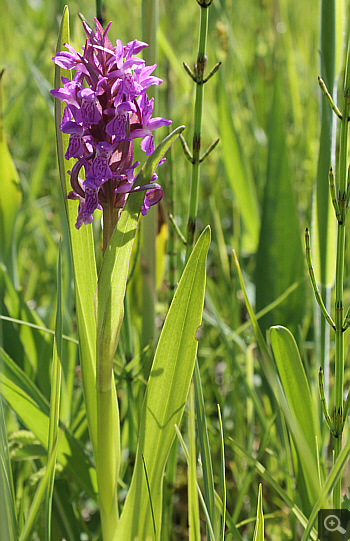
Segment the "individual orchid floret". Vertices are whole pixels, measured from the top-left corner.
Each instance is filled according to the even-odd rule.
[[[109,135],[114,136],[116,141],[121,141],[127,139],[127,135],[126,131],[128,119],[129,117],[128,113],[136,112],[136,107],[131,101],[120,103],[114,110],[115,117],[108,123],[106,127],[106,131]]]
[[[171,124],[171,121],[160,117],[151,118],[154,106],[154,97],[150,101],[147,94],[143,94],[139,101],[139,106],[141,113],[141,121],[142,129],[135,129],[132,133],[133,138],[143,137],[144,138],[141,144],[141,148],[147,155],[151,155],[154,150],[154,140],[152,132],[162,126],[167,126]]]
[[[71,171],[71,180],[72,190],[68,198],[80,200],[76,227],[91,223],[95,209],[116,208],[118,214],[123,208],[127,198],[132,196],[138,162],[133,163],[135,140],[141,138],[141,148],[148,155],[152,154],[154,147],[153,131],[160,127],[169,125],[171,121],[160,117],[152,118],[154,99],[149,100],[146,91],[152,85],[158,85],[163,81],[152,75],[157,65],[146,66],[144,60],[136,56],[148,45],[136,39],[125,45],[118,39],[114,47],[107,35],[111,23],[104,29],[95,18],[96,32],[83,22],[87,39],[81,54],[75,51],[69,44],[65,45],[68,50],[57,53],[53,59],[55,63],[63,69],[75,71],[73,79],[62,77],[62,87],[51,91],[52,95],[65,104],[62,120],[60,127],[62,132],[69,135],[68,147],[65,156],[66,160],[73,158],[78,159]],[[159,202],[163,194],[162,188],[153,181],[158,177],[155,174],[150,182],[134,189],[145,192],[142,214],[146,214],[150,206]],[[85,169],[84,180],[78,176],[81,169]]]

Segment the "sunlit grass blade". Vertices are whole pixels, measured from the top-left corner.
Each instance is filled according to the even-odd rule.
[[[55,468],[57,454],[59,427],[60,399],[61,377],[62,341],[63,320],[62,311],[62,276],[61,253],[61,242],[59,248],[57,275],[57,298],[56,319],[52,366],[51,387],[49,427],[48,442],[48,464],[53,456],[54,464],[52,471],[50,478],[49,476],[45,497],[45,531],[46,541],[51,541],[51,533],[52,499],[54,486]]]
[[[309,385],[295,339],[288,329],[280,326],[270,328],[270,341],[285,394],[288,404],[296,419],[302,432],[313,457],[315,468],[318,452],[316,446],[316,437],[319,437],[319,428],[316,419]],[[308,476],[304,469],[315,469],[312,464],[304,465],[303,468],[306,481],[308,485]]]
[[[283,120],[284,113],[282,103],[281,85],[278,76],[274,84],[272,109],[270,115],[267,171],[261,222],[259,245],[257,255],[255,279],[256,285],[256,311],[263,309],[277,298],[296,281],[300,282],[299,286],[288,298],[285,302],[260,319],[259,323],[263,333],[276,322],[289,326],[295,331],[302,318],[305,307],[304,256],[300,237],[299,224],[292,183],[292,173],[289,163],[288,148],[286,142],[286,135]]]
[[[222,148],[222,154],[227,177],[231,188],[237,201],[244,226],[244,231],[243,244],[244,248],[255,253],[258,244],[260,225],[260,213],[258,203],[257,195],[251,172],[244,160],[231,117],[232,114],[224,83],[220,76],[217,86],[220,137]]]
[[[212,524],[215,530],[216,522],[216,513],[214,497],[214,479],[210,447],[208,433],[207,423],[205,415],[204,400],[201,382],[198,362],[196,362],[193,375],[193,379],[195,386],[195,401],[198,433],[198,437],[200,444],[200,448],[203,474],[204,494],[206,504]]]
[[[189,395],[189,420],[188,424],[189,430],[189,454],[188,477],[188,513],[189,535],[189,541],[200,541],[200,526],[198,502],[197,481],[197,463],[195,437],[195,418],[194,395],[194,389],[191,383]]]
[[[226,483],[225,460],[224,434],[221,412],[219,405],[217,405],[218,409],[218,413],[220,429],[220,439],[221,461],[220,475],[221,479],[221,488],[223,497],[222,500],[222,514],[221,541],[224,541],[225,537],[226,510],[226,501],[227,497],[226,492]]]
[[[38,515],[40,511],[40,509],[44,503],[47,490],[51,480],[54,473],[56,461],[56,454],[58,442],[57,440],[55,444],[54,450],[51,454],[46,466],[44,475],[40,482],[33,499],[30,507],[29,512],[19,538],[19,541],[27,541],[31,533]]]
[[[19,177],[8,148],[3,127],[2,100],[2,78],[4,71],[0,72],[0,162],[1,180],[0,203],[0,261],[5,264],[14,284],[18,285],[16,261],[12,260],[15,253],[13,244],[14,240],[14,229],[17,213],[22,200],[22,193],[20,189],[20,184]]]
[[[210,229],[206,228],[200,237],[185,268],[162,330],[149,379],[142,409],[138,446],[133,476],[123,511],[113,540],[133,541],[136,536],[143,540],[154,534],[149,503],[149,497],[141,459],[142,454],[146,461],[158,537],[161,525],[163,474],[169,452],[175,437],[174,425],[180,423],[193,371],[198,344],[195,337],[196,330],[201,323],[206,273],[206,258],[210,240]]]
[[[264,519],[262,503],[262,484],[259,484],[258,500],[257,509],[257,516],[253,537],[253,541],[264,541]]]
[[[16,515],[15,498],[11,464],[9,456],[9,452],[4,413],[1,395],[1,384],[0,387],[0,514],[1,538],[4,541],[17,541],[18,537],[18,527]],[[2,364],[0,360],[0,370]]]

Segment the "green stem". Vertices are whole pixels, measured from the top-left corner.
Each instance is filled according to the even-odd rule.
[[[208,9],[201,6],[200,15],[200,28],[198,52],[196,68],[196,90],[195,113],[194,123],[193,146],[193,150],[192,154],[193,158],[192,176],[191,180],[190,195],[189,213],[188,217],[187,234],[186,263],[191,253],[193,248],[195,236],[196,220],[198,205],[199,169],[200,161],[201,135],[203,99],[204,92],[203,86],[204,72],[206,60],[205,52],[208,26]]]
[[[344,333],[343,329],[344,319],[343,293],[344,281],[345,230],[346,210],[347,202],[346,198],[347,194],[347,160],[348,138],[348,118],[350,106],[350,101],[348,87],[346,77],[344,89],[344,106],[341,124],[339,164],[338,180],[339,192],[339,198],[338,202],[340,215],[340,219],[338,220],[337,241],[336,270],[335,297],[335,322],[336,326],[335,341],[335,417],[334,421],[335,429],[338,433],[339,437],[335,439],[334,452],[336,461],[342,449],[343,407],[344,373]],[[341,481],[340,479],[334,487],[333,496],[333,508],[340,508],[341,502]]]
[[[111,360],[100,357],[100,349],[97,343],[96,348],[97,355],[96,364],[96,388],[97,410],[97,453],[95,457],[99,495],[101,521],[103,537],[103,541],[109,541],[113,540],[119,517],[118,510],[117,486],[120,458],[120,428],[119,411]],[[103,209],[103,255],[106,250],[119,216],[119,211],[106,204]]]
[[[98,448],[96,466],[99,493],[100,511],[103,537],[103,541],[111,541],[113,540],[119,517],[118,512],[117,487],[117,482],[119,470],[119,462],[120,452],[119,445],[120,439],[119,428],[120,424],[119,419],[119,413],[114,382],[114,378],[112,375],[112,385],[110,391],[102,391],[97,388],[97,444]]]
[[[113,209],[109,204],[103,206],[103,255],[104,255],[113,232],[119,217],[119,209]]]

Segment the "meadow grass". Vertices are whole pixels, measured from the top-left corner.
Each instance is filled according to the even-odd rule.
[[[207,72],[219,61],[220,69],[204,87],[201,135],[203,153],[217,138],[221,141],[200,166],[196,239],[209,223],[213,232],[208,253],[203,321],[196,334],[198,354],[190,397],[165,470],[160,531],[157,516],[162,500],[152,492],[151,448],[142,457],[137,445],[140,432],[147,441],[146,415],[142,406],[157,341],[173,295],[168,283],[179,282],[189,253],[167,216],[169,196],[173,193],[175,222],[186,238],[192,165],[185,155],[180,140],[176,140],[159,176],[165,196],[152,217],[157,233],[154,267],[155,305],[144,310],[142,239],[149,216],[141,218],[131,256],[132,272],[127,283],[124,320],[113,365],[120,420],[120,461],[116,515],[122,512],[128,492],[137,499],[133,471],[143,471],[142,491],[151,499],[146,512],[154,540],[171,541],[189,539],[262,539],[265,531],[266,539],[316,539],[315,520],[318,508],[331,506],[332,490],[338,491],[337,506],[348,508],[348,426],[344,423],[343,448],[336,451],[337,465],[331,470],[334,439],[329,433],[319,396],[319,366],[324,368],[327,405],[331,418],[334,396],[335,346],[333,330],[325,347],[305,257],[304,230],[310,228],[312,244],[317,230],[312,209],[318,163],[322,95],[316,78],[321,74],[319,3],[277,1],[253,2],[214,0],[208,11]],[[2,407],[0,412],[1,460],[0,522],[4,541],[31,539],[102,540],[96,472],[97,434],[92,434],[93,404],[84,402],[77,329],[80,313],[75,299],[73,260],[57,162],[53,97],[48,93],[54,86],[54,56],[63,2],[3,0],[0,39],[2,126],[19,180],[19,189],[13,187],[14,171],[9,165],[11,180],[0,196],[1,283],[0,297],[2,318],[0,324]],[[192,69],[197,56],[200,8],[195,0],[164,1],[159,4],[157,75],[165,81],[158,89],[157,115],[173,119],[171,130],[184,124],[183,136],[190,150],[195,122],[195,85],[182,66],[185,61]],[[144,36],[141,2],[118,2],[104,2],[104,21],[113,21],[109,36],[113,44],[118,37],[123,43]],[[85,38],[78,12],[93,26],[95,3],[82,1],[69,4],[71,43],[78,51]],[[341,15],[336,12],[335,77],[341,111],[345,58]],[[95,218],[92,228],[97,274],[102,266],[101,214]],[[333,271],[321,290],[327,309],[334,315]],[[96,276],[85,268],[86,294],[95,295]],[[349,252],[345,252],[344,305],[350,300],[348,276]],[[311,249],[318,282],[320,274],[320,258],[313,243]],[[326,266],[334,268],[335,250],[328,248]],[[120,528],[128,529],[130,521],[137,520],[128,510]],[[344,363],[344,392],[349,384],[349,369]],[[200,306],[200,285],[193,293],[194,304]],[[173,389],[172,400],[180,399],[181,384]],[[58,247],[62,236],[61,263],[57,271]],[[60,387],[60,423],[56,415]],[[344,359],[347,360],[348,347],[345,334]],[[159,354],[156,367],[165,369]],[[156,426],[151,433],[162,442]],[[224,507],[226,532],[221,527]],[[145,319],[155,330],[144,329]],[[200,242],[207,244],[208,230]],[[90,336],[82,346],[88,351]],[[156,318],[146,319],[153,310]],[[56,328],[55,344],[51,333]]]

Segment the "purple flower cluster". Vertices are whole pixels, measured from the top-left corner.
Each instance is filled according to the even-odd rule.
[[[52,60],[62,68],[76,71],[73,80],[62,77],[63,87],[51,91],[54,97],[66,103],[62,119],[61,131],[69,135],[69,144],[65,155],[65,159],[78,158],[71,172],[71,183],[73,190],[68,197],[79,200],[79,209],[76,227],[93,222],[93,213],[96,208],[102,209],[105,205],[122,210],[128,193],[132,192],[136,176],[133,172],[140,162],[133,163],[134,151],[133,140],[142,137],[141,148],[148,156],[154,151],[153,131],[162,126],[168,126],[172,121],[158,117],[152,118],[154,99],[149,99],[146,92],[151,85],[159,85],[163,80],[151,75],[157,66],[146,66],[144,61],[136,56],[147,44],[136,39],[124,46],[118,39],[114,48],[107,36],[111,23],[104,29],[96,18],[96,33],[83,21],[87,39],[81,55],[69,45],[64,45],[70,52],[58,52]],[[141,213],[145,215],[150,206],[159,202],[163,195],[162,187],[154,181],[158,178],[155,173],[151,182],[135,189],[146,191]],[[85,181],[78,177],[81,167],[85,168]]]

